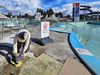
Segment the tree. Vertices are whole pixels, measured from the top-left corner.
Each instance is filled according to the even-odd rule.
[[[51,9],[47,10],[47,13],[48,17],[49,17],[54,14],[53,10],[50,8]]]
[[[54,14],[54,11],[50,8],[49,10],[45,11],[43,9],[37,8],[36,12],[42,13],[40,14],[43,15],[43,18],[47,17],[45,16],[48,15],[48,17],[49,17]]]
[[[7,17],[10,17],[11,19],[12,13],[13,12],[8,12]]]
[[[50,8],[49,11],[50,15],[54,14],[53,10]]]
[[[72,17],[70,15],[66,15],[68,16],[66,17],[70,19]]]
[[[57,14],[56,12],[56,17],[63,18],[63,16],[62,12],[58,12]]]
[[[25,18],[28,18],[29,16],[27,12],[25,15]]]
[[[41,9],[37,8],[36,12],[39,12],[40,10]]]

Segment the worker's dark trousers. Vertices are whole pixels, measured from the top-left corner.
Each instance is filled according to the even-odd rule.
[[[25,42],[18,42],[17,47],[18,53],[23,53],[24,45],[25,47]],[[28,47],[25,52],[26,54],[29,50],[31,42],[30,41]],[[22,51],[21,49],[22,46]]]
[[[17,49],[19,54],[20,55],[16,56],[12,54],[12,58],[13,56],[12,60],[17,64],[19,59],[22,57],[23,53],[23,49],[25,45],[25,41],[24,43],[22,42],[18,42],[17,45]],[[31,42],[30,40],[28,47],[25,52],[26,53],[29,51]],[[22,46],[22,50],[21,48]]]

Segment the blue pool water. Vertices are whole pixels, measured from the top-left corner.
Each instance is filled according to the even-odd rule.
[[[78,33],[80,40],[80,41],[84,46],[86,48],[91,52],[94,54],[92,55],[95,55],[97,59],[99,59],[100,61],[100,25],[84,24],[86,25],[83,24],[85,23],[81,23],[77,24],[79,26],[77,27],[76,28],[76,32]],[[79,27],[79,28],[78,29],[78,27]]]
[[[55,31],[55,30],[59,32],[64,32],[65,34],[65,32],[69,33],[75,29],[75,26],[73,24],[67,23],[62,23],[56,22],[58,23],[54,23],[54,25],[50,27],[50,30]]]
[[[77,23],[73,22],[70,22],[66,23],[62,23],[61,29],[62,27],[63,29],[63,31],[67,31],[68,29],[68,32],[74,31],[78,33],[78,36],[80,41],[86,49],[88,49],[96,58],[100,60],[100,25],[97,25],[87,24],[87,22],[83,23],[85,22],[75,22]],[[55,27],[60,28],[61,22],[58,26],[56,23],[57,26]]]

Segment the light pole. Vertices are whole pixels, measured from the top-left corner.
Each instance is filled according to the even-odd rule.
[[[85,15],[86,17],[85,13],[85,9],[84,12],[84,29],[85,27]]]

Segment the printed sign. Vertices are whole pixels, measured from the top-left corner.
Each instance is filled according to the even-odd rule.
[[[49,28],[50,22],[46,21],[45,22],[41,22],[41,38],[49,37]]]
[[[86,49],[75,48],[78,53],[80,54],[92,56],[94,55]]]
[[[40,21],[41,19],[41,13],[36,13],[35,19]]]
[[[73,13],[74,21],[79,21],[80,16],[79,15],[80,7],[80,3],[74,3],[73,6],[73,11],[74,15]]]

